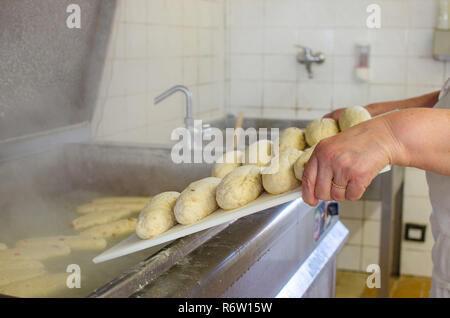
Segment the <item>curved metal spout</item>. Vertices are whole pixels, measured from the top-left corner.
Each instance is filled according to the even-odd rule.
[[[176,92],[180,91],[184,93],[186,97],[186,111],[185,124],[188,129],[193,127],[194,125],[194,119],[192,115],[192,95],[188,88],[184,86],[180,85],[178,85],[171,88],[154,98],[154,103],[156,104],[160,102]]]

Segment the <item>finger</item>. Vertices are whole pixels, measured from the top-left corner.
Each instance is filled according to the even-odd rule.
[[[350,180],[347,186],[345,193],[345,197],[347,200],[354,201],[359,200],[362,196],[366,189],[366,187],[363,183],[355,181],[356,180]]]
[[[327,161],[321,160],[318,164],[318,169],[315,187],[315,197],[321,200],[331,201],[331,183],[333,176],[333,171],[331,165]]]
[[[306,165],[303,173],[302,180],[302,196],[304,201],[308,204],[315,207],[318,203],[318,201],[314,194],[317,172],[317,166],[318,164],[316,156],[312,156]]]
[[[330,195],[332,200],[340,202],[344,201],[346,197],[346,187],[348,186],[349,176],[349,169],[351,166],[351,158],[342,154],[338,159],[334,169],[332,181],[337,185],[344,187],[344,189],[334,186],[331,187],[331,191]]]
[[[340,188],[332,185],[331,188],[330,194],[331,200],[335,201],[340,202],[344,201],[346,198],[346,188]],[[336,181],[332,181],[336,184],[343,187],[347,187],[348,186],[347,183],[340,182]],[[337,178],[336,177],[332,179],[334,180]]]

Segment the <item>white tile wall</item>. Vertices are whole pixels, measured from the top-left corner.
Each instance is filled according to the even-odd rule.
[[[426,181],[425,172],[421,170],[413,168],[406,168],[405,175],[404,201],[403,212],[403,231],[405,231],[405,223],[413,223],[426,226],[425,242],[404,241],[404,234],[402,237],[401,272],[404,274],[424,276],[431,276],[432,271],[431,252],[434,241],[431,230],[431,226],[429,219],[432,209],[428,194],[428,186]]]
[[[340,210],[340,217],[342,222],[346,225],[350,232],[350,236],[345,245],[346,250],[345,254],[339,256],[341,259],[338,263],[338,268],[349,270],[366,271],[368,264],[378,264],[380,233],[381,207],[381,202],[377,201],[345,201],[341,203]],[[346,261],[342,259],[344,257],[357,258],[357,260],[350,260]],[[359,264],[357,268],[354,266],[357,262]]]
[[[363,223],[361,220],[351,219],[343,219],[345,218],[341,219],[342,223],[348,228],[350,233],[347,242],[347,244],[352,245],[356,245],[361,246],[363,239]]]
[[[361,269],[361,247],[359,246],[345,245],[342,249],[337,258],[337,267],[341,269],[344,269],[356,271],[360,271]]]
[[[362,247],[361,260],[361,271],[366,271],[367,267],[372,264],[379,264],[379,248],[375,247],[368,246],[364,246]]]
[[[431,252],[427,251],[427,252],[418,251],[405,249],[402,249],[400,269],[402,274],[407,275],[425,276],[430,277],[432,273],[432,267]]]
[[[158,105],[153,105],[153,97],[174,85],[180,84],[188,86],[193,94],[193,105],[196,118],[207,120],[222,117],[224,113],[225,47],[225,0],[133,0],[127,1],[119,0],[114,21],[103,74],[98,102],[93,121],[93,134],[97,140],[164,143],[169,142],[171,129],[183,124],[185,100],[181,94],[175,95]]]
[[[226,56],[228,72],[227,79],[228,87],[233,87],[236,80],[242,83],[246,81],[263,82],[259,105],[252,104],[253,109],[262,108],[256,113],[272,113],[275,117],[286,116],[274,111],[265,112],[261,109],[278,107],[287,108],[292,115],[294,110],[297,118],[312,119],[338,107],[395,99],[400,99],[429,92],[438,88],[444,81],[448,73],[445,63],[435,61],[431,59],[433,30],[436,22],[438,0],[383,0],[377,1],[382,11],[382,29],[370,30],[366,27],[367,5],[373,2],[368,0],[227,0],[227,38],[230,50]],[[355,43],[361,40],[367,40],[371,45],[371,83],[364,84],[355,79],[354,73],[355,57]],[[302,44],[323,52],[328,56],[324,66],[313,65],[314,79],[308,79],[304,66],[297,63],[295,57],[298,50],[295,44]],[[265,101],[265,96],[272,97],[272,93],[265,92],[265,87],[273,87],[273,82],[283,82],[296,83],[296,98],[284,96],[278,100]],[[248,107],[248,103],[239,104],[234,96],[226,106],[227,112],[237,112],[242,108]],[[291,90],[285,85],[286,93]]]
[[[363,234],[362,245],[367,246],[375,247],[379,247],[380,235],[380,221],[365,220],[363,224]]]

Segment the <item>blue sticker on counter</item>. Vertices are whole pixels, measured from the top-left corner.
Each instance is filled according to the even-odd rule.
[[[318,241],[322,235],[330,225],[333,217],[338,215],[338,204],[335,202],[330,202],[322,201],[315,210],[314,217],[314,241]]]

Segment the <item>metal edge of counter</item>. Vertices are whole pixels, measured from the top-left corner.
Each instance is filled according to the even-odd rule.
[[[221,297],[227,293],[230,287],[260,259],[278,242],[281,237],[291,229],[307,215],[314,216],[308,212],[315,208],[307,206],[302,200],[298,199],[253,215],[238,220],[219,235],[213,238],[190,255],[189,259],[170,269],[165,276],[158,279],[131,297]],[[289,268],[297,268],[306,258],[298,259],[297,255],[290,260]],[[314,247],[310,242],[297,242],[303,246],[303,250],[309,255]],[[304,233],[313,237],[312,228]],[[289,270],[287,278],[291,277],[294,271]],[[178,280],[181,277],[190,278]]]

